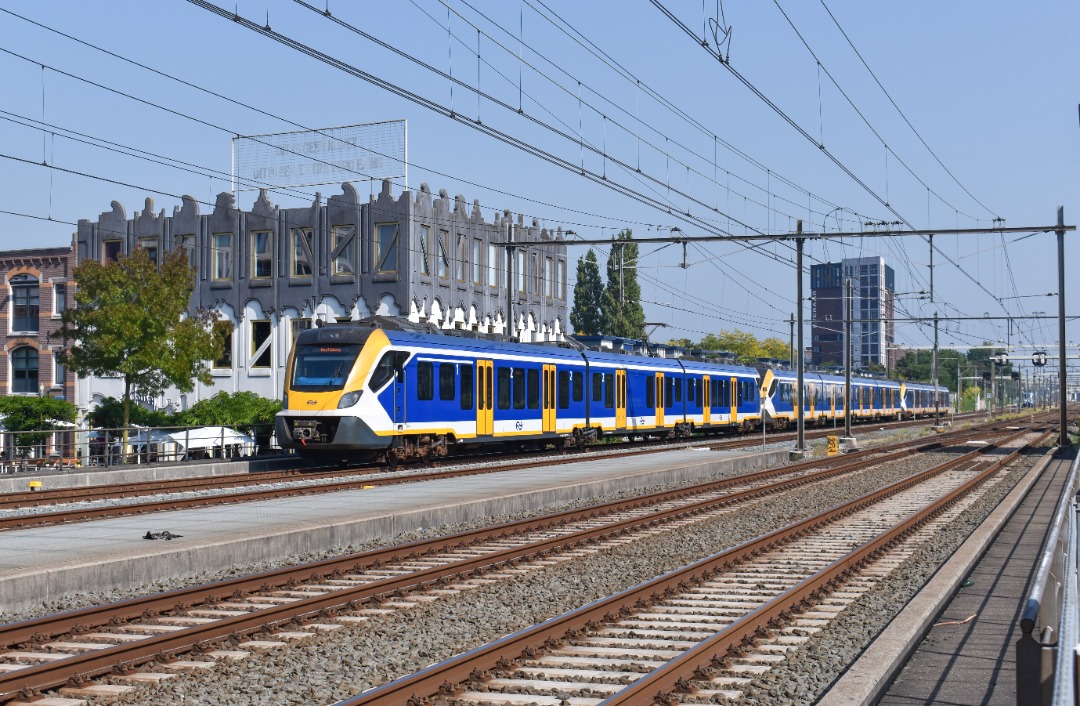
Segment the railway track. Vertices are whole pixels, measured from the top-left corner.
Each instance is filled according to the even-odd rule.
[[[160,480],[99,486],[88,486],[9,494],[0,499],[0,530],[60,524],[223,504],[247,502],[307,494],[335,492],[387,485],[524,469],[546,465],[553,461],[550,457],[532,454],[525,461],[478,466],[458,466],[441,469],[419,469],[408,472],[387,473],[377,467],[361,467],[347,470],[319,471],[288,470],[248,474],[241,477],[202,477],[164,481]],[[757,439],[743,438],[719,441],[693,440],[680,445],[721,450],[754,447],[762,443]],[[614,456],[664,452],[673,448],[671,444],[646,446],[631,444],[633,448],[587,452],[596,455]],[[175,496],[128,504],[88,505],[100,501],[143,497],[149,495]],[[836,434],[836,429],[806,431],[806,437],[811,439]],[[793,433],[769,436],[772,443],[783,442],[795,438]],[[911,426],[911,421],[880,424],[881,429]],[[74,504],[71,508],[49,511],[40,509],[66,503]],[[221,491],[193,496],[181,496],[182,493]],[[929,425],[933,420],[917,420],[914,424]],[[241,488],[240,492],[226,492],[234,488]]]
[[[736,699],[752,675],[768,670],[830,621],[958,513],[957,506],[1027,447],[1027,443],[1002,458],[978,460],[974,451],[818,515],[810,517],[623,592],[344,701],[337,706],[378,706],[393,704],[587,704],[622,705],[703,703],[718,695]]]
[[[166,662],[169,670],[184,668],[190,660],[176,660],[175,654],[223,640],[256,649],[319,630],[333,630],[350,616],[333,617],[342,609],[358,620],[391,608],[402,592],[425,586],[434,591],[460,590],[470,584],[472,573],[497,567],[516,572],[511,565],[529,558],[545,559],[554,552],[581,551],[587,542],[630,541],[619,535],[662,531],[672,523],[698,521],[711,512],[729,512],[734,507],[788,487],[814,482],[872,463],[883,454],[895,459],[899,449],[890,448],[783,468],[690,489],[503,526],[475,534],[449,537],[252,577],[6,626],[0,633],[0,642],[11,656],[0,668],[0,700],[75,680],[68,688],[83,695],[92,687],[79,684],[88,677],[118,668],[127,672],[146,662]],[[208,658],[238,656],[237,650],[204,648]],[[250,639],[268,631],[277,636],[272,639]],[[164,678],[153,676],[130,674],[130,680]],[[765,486],[766,482],[787,476],[782,485]],[[813,465],[832,467],[809,476]],[[918,447],[908,442],[908,451]]]

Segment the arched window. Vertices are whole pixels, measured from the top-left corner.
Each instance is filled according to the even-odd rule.
[[[11,331],[16,332],[39,332],[39,280],[29,273],[21,273],[12,277],[9,281],[12,291],[12,308]]]
[[[12,393],[39,393],[39,351],[29,346],[24,346],[14,349],[11,354],[12,370]]]

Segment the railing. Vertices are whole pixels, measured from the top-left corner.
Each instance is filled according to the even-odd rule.
[[[1042,557],[1021,617],[1022,634],[1016,645],[1016,702],[1018,706],[1076,705],[1077,648],[1080,643],[1080,624],[1077,613],[1080,600],[1077,583],[1078,528],[1077,484],[1080,476],[1080,455],[1076,455],[1050,528]]]
[[[72,428],[23,431],[0,431],[0,472],[17,472],[44,468],[107,467],[120,465],[242,458],[282,452],[275,439],[273,424],[226,427],[142,427],[95,429],[78,429]]]

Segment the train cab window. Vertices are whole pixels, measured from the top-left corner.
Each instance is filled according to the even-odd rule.
[[[572,377],[572,396],[574,402],[581,402],[583,399],[583,393],[584,373],[571,373]]]
[[[603,379],[604,375],[601,373],[593,373],[592,378],[592,400],[596,402],[602,401],[603,397]]]
[[[433,399],[434,395],[434,378],[433,363],[429,361],[422,361],[417,364],[417,399],[423,401],[428,401]]]
[[[655,375],[650,375],[645,378],[645,405],[647,409],[655,409]]]
[[[511,379],[512,369],[507,367],[499,367],[497,370],[497,400],[498,408],[504,410],[510,408],[511,392]]]
[[[527,400],[529,409],[539,409],[540,386],[538,369],[533,368],[527,371]]]
[[[604,404],[606,408],[613,408],[614,404],[614,375],[605,375],[604,382]]]
[[[473,380],[474,374],[473,365],[470,363],[460,365],[461,392],[460,397],[460,408],[463,410],[469,410],[473,409],[473,399],[474,385]]]
[[[439,392],[440,400],[446,401],[453,400],[456,396],[455,364],[447,363],[441,363],[439,367]]]
[[[371,376],[369,383],[369,388],[374,391],[378,390],[394,377],[397,372],[402,369],[409,355],[406,351],[389,351],[383,355],[377,364]]]
[[[513,405],[515,409],[525,409],[525,370],[522,368],[515,368],[513,371]]]
[[[561,409],[567,409],[570,405],[570,371],[558,371],[557,390],[558,407]]]

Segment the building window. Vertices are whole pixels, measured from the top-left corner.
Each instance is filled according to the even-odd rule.
[[[54,283],[53,302],[53,315],[60,316],[66,309],[66,283]]]
[[[188,234],[186,235],[180,235],[176,237],[177,247],[184,249],[187,254],[188,266],[195,269],[195,234]]]
[[[63,352],[54,352],[54,369],[53,384],[60,387],[64,386],[66,372],[63,363]]]
[[[103,243],[103,262],[113,262],[118,260],[122,250],[122,240],[105,240]]]
[[[526,291],[525,253],[520,250],[516,250],[516,270],[517,286],[518,292],[524,294]]]
[[[376,273],[383,274],[396,274],[398,270],[397,248],[398,224],[393,223],[389,224],[376,224],[375,253]]]
[[[251,362],[250,367],[254,369],[267,369],[271,367],[272,357],[272,335],[271,322],[267,320],[251,320]]]
[[[231,322],[224,320],[217,320],[213,322],[213,331],[217,339],[221,341],[221,348],[219,357],[213,363],[213,368],[218,369],[231,369],[233,366],[233,332],[234,328]]]
[[[14,275],[10,280],[10,284],[12,292],[12,331],[37,333],[39,329],[39,282],[37,278],[27,273]]]
[[[447,230],[440,230],[438,236],[438,267],[437,269],[439,278],[447,278],[449,274],[448,242],[449,234]]]
[[[312,328],[312,320],[307,318],[293,318],[290,323],[291,331],[291,340],[294,345],[301,332],[308,330]]]
[[[534,279],[534,285],[532,289],[533,293],[538,295],[543,292],[542,279],[541,281],[542,273],[538,263],[538,255],[532,254],[530,258],[530,273]]]
[[[159,242],[157,238],[141,238],[138,243],[139,248],[145,250],[151,261],[156,265],[159,263]]]
[[[467,250],[468,244],[466,235],[459,233],[457,237],[456,258],[457,256],[456,269],[456,280],[465,282],[467,269]]]
[[[488,261],[487,265],[488,277],[488,285],[494,287],[498,287],[498,273],[497,269],[498,259],[498,250],[497,246],[493,244],[489,244],[488,249]]]
[[[359,264],[356,258],[355,236],[356,230],[351,224],[342,226],[334,226],[332,233],[331,251],[332,269],[332,275],[354,275],[359,269]]]
[[[430,243],[431,231],[430,226],[422,225],[420,229],[419,243],[420,263],[419,273],[429,277],[431,273],[430,256]]]
[[[232,277],[232,234],[213,234],[213,281],[231,281]]]
[[[544,295],[551,298],[553,289],[552,285],[553,277],[553,259],[549,257],[544,259],[543,283],[544,281]]]
[[[273,254],[272,249],[272,233],[268,231],[251,232],[251,248],[252,256],[251,279],[268,279],[272,277]]]
[[[13,350],[11,355],[12,367],[12,393],[30,393],[37,394],[39,390],[38,382],[39,362],[39,351],[27,345]]]
[[[483,244],[481,238],[474,238],[472,248],[472,260],[473,282],[478,285],[482,283],[482,275],[483,271],[482,262],[482,254]]]
[[[294,228],[292,232],[291,267],[291,276],[296,277],[310,277],[313,272],[313,230],[309,228]]]
[[[566,262],[560,259],[557,263],[557,280],[556,289],[557,295],[560,300],[566,300]]]

